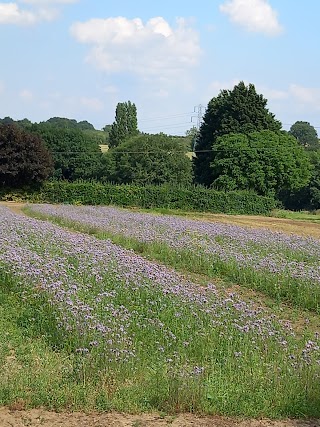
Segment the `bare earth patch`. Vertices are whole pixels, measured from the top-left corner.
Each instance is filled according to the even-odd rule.
[[[158,415],[149,414],[137,415],[126,415],[117,413],[101,414],[65,413],[58,413],[48,412],[41,409],[36,409],[28,411],[15,411],[5,408],[0,408],[0,427],[24,427],[28,426],[33,427],[37,426],[50,427],[136,427],[158,427],[162,426],[183,427],[286,427],[320,427],[319,420],[303,421],[288,420],[282,421],[260,420],[236,420],[227,418],[215,417],[199,417],[189,414],[182,414],[178,416],[171,416],[161,417]]]

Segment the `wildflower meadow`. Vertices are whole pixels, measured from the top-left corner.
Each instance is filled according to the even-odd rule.
[[[56,408],[81,408],[132,411],[187,411],[211,414],[281,417],[319,416],[320,339],[317,331],[297,333],[289,321],[285,321],[256,303],[247,302],[231,291],[227,294],[219,290],[213,280],[203,285],[164,265],[147,259],[106,239],[99,239],[84,233],[71,231],[49,222],[20,215],[1,207],[0,224],[0,262],[3,293],[18,296],[17,303],[24,307],[17,322],[23,326],[25,339],[41,339],[54,355],[61,355],[54,371],[45,374],[52,380],[41,384],[41,376],[44,368],[39,369],[21,387],[18,374],[8,373],[15,380],[1,384],[0,401],[5,404],[20,397],[29,398],[29,405],[42,404]],[[201,229],[183,229],[183,223],[178,221],[165,231],[167,224],[165,218],[151,217],[150,224],[154,221],[154,227],[138,226],[143,216],[137,215],[137,225],[127,222],[127,231],[142,236],[144,228],[146,239],[162,238],[182,246],[182,235],[187,236],[184,245],[199,238]],[[303,263],[304,251],[316,259],[316,246],[301,244],[293,239],[282,240],[278,237],[282,252],[297,253],[295,263]],[[258,251],[263,238],[267,248],[278,245],[275,236],[268,238],[266,231],[254,239],[253,232],[239,239],[238,245],[242,258],[249,244],[256,244],[259,257],[263,250]],[[86,220],[91,217],[97,222],[105,215],[101,225],[105,228],[107,210],[97,211],[89,207]],[[109,210],[113,213],[112,226],[116,228],[117,214],[120,228],[125,229],[125,221],[120,212]],[[234,240],[235,229],[221,227],[225,231],[221,239],[226,242]],[[208,239],[203,238],[203,245],[209,254],[210,242],[219,238],[218,233]],[[52,214],[54,207],[39,207],[33,209]],[[84,210],[66,208],[67,213],[83,215]],[[229,245],[226,257],[230,257],[236,247]],[[63,208],[59,208],[56,212],[63,213]]]

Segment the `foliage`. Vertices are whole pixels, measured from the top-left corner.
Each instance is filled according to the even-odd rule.
[[[138,134],[137,119],[137,110],[135,104],[129,101],[122,103],[118,103],[116,109],[116,114],[114,123],[112,125],[109,136],[109,147],[115,147],[126,140],[129,136],[130,137],[134,136]]]
[[[72,181],[80,178],[85,179],[98,179],[104,174],[103,156],[96,140],[82,131],[77,129],[60,128],[42,123],[38,125],[34,124],[31,128],[33,132],[41,136],[52,155],[54,160],[54,177],[66,179]]]
[[[87,121],[86,120],[78,122],[74,119],[63,118],[59,117],[53,117],[46,121],[45,123],[49,124],[58,128],[69,129],[90,130],[94,131],[95,129],[93,125]]]
[[[110,134],[112,127],[112,125],[108,124],[103,127],[102,132],[104,132],[106,144],[109,144],[110,138]]]
[[[11,117],[7,116],[2,119],[0,119],[0,124],[4,124],[2,125],[9,124],[14,124],[15,122]]]
[[[209,102],[200,130],[195,149],[197,157],[194,160],[195,182],[208,186],[212,184],[214,179],[210,165],[214,160],[215,153],[211,151],[217,141],[217,137],[232,133],[237,133],[248,134],[252,132],[264,130],[269,130],[277,132],[281,129],[281,123],[275,119],[273,114],[269,112],[266,107],[267,101],[262,95],[257,94],[255,87],[252,83],[246,86],[242,81],[231,90],[224,90],[216,97]]]
[[[183,146],[180,141],[164,134],[153,135],[147,134],[142,134],[127,140],[115,148],[109,151],[108,154],[112,160],[114,167],[114,173],[111,178],[113,182],[122,183],[134,183],[139,185],[150,184],[180,184],[184,185],[192,183],[192,166],[190,161],[186,155],[186,150]]]
[[[245,191],[223,192],[205,188],[200,186],[192,186],[188,187],[164,185],[166,186],[145,185],[147,186],[105,184],[94,182],[89,182],[81,181],[72,183],[64,181],[52,181],[44,184],[39,192],[31,193],[24,195],[28,200],[37,202],[82,204],[87,205],[108,205],[112,204],[120,206],[137,206],[143,208],[164,208],[217,213],[242,214],[260,214],[268,215],[270,211],[278,206],[275,200],[271,197],[259,196],[252,192]]]
[[[193,126],[193,127],[186,131],[186,138],[188,141],[188,145],[192,152],[193,151],[194,151],[196,145],[197,139],[199,135],[199,131],[198,131],[197,127]]]
[[[52,158],[39,136],[32,134],[13,124],[0,124],[0,181],[2,186],[17,187],[27,185],[39,184],[49,177],[53,171]]]
[[[295,137],[299,142],[302,146],[309,150],[319,149],[320,147],[319,141],[316,129],[308,122],[298,121],[291,126],[289,133]]]
[[[320,150],[310,150],[306,151],[307,156],[308,155],[311,166],[311,177],[308,183],[302,188],[296,191],[288,191],[281,195],[281,199],[284,205],[287,209],[296,210],[315,210],[320,209]]]
[[[214,187],[221,190],[243,190],[250,189],[262,195],[273,194],[278,195],[285,191],[294,191],[303,187],[308,183],[310,176],[310,164],[307,156],[294,138],[284,132],[275,133],[270,131],[263,131],[247,134],[230,134],[218,138],[213,146],[214,159],[211,164]]]
[[[313,169],[312,170],[312,175],[309,186],[310,190],[310,197],[311,207],[314,209],[320,209],[320,150],[317,151],[312,153],[311,156],[311,161]]]

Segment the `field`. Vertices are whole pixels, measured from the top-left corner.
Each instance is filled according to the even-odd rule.
[[[320,418],[320,340],[319,335],[320,293],[319,240],[314,237],[288,234],[263,228],[251,228],[224,222],[197,221],[176,216],[159,215],[102,207],[31,205],[25,211],[29,216],[2,206],[0,218],[0,258],[2,291],[0,305],[2,324],[0,331],[0,405],[15,409],[44,407],[50,410],[117,411],[136,414],[144,412],[160,414],[158,420],[136,415],[120,420],[118,425],[215,425],[204,419],[200,422],[188,415],[181,420],[175,415],[184,412],[211,415],[259,418]],[[238,425],[237,421],[228,421],[220,418],[216,425]]]

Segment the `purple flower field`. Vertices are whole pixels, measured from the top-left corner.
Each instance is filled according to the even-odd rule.
[[[84,225],[95,230],[134,239],[144,244],[158,244],[165,245],[178,253],[190,252],[193,258],[203,259],[209,267],[219,263],[230,267],[231,275],[236,270],[246,272],[246,276],[253,274],[259,278],[255,281],[262,287],[269,288],[273,297],[277,293],[290,299],[304,307],[319,310],[320,298],[320,241],[316,239],[286,234],[263,229],[254,229],[219,223],[212,223],[185,219],[174,216],[167,216],[140,213],[136,213],[111,207],[99,207],[83,206],[79,207],[64,205],[31,205],[30,210],[45,215]],[[267,284],[259,284],[267,279]]]
[[[267,413],[268,399],[276,399],[284,405],[293,399],[303,400],[319,392],[320,352],[319,334],[296,338],[290,323],[278,320],[276,316],[241,300],[237,295],[231,294],[227,297],[219,293],[213,283],[205,287],[189,281],[173,270],[149,261],[106,240],[100,240],[82,233],[68,231],[51,223],[14,214],[7,209],[0,207],[0,264],[2,281],[12,282],[27,304],[39,307],[50,322],[50,334],[59,341],[51,344],[66,349],[78,360],[88,376],[110,375],[117,380],[119,390],[129,390],[141,399],[155,399],[161,407],[164,399],[181,404],[185,408],[192,403],[203,410],[217,410],[222,403],[218,393],[228,389],[230,405],[244,399],[249,406],[261,395],[261,413]],[[172,237],[175,229],[174,225],[165,233],[165,218],[151,217],[146,234],[158,238],[165,235],[172,244],[179,236],[187,235],[185,242],[200,238],[210,247],[213,237],[205,237],[206,224],[201,232],[199,223],[177,220],[176,239]],[[289,238],[280,242],[290,250],[294,247],[316,257],[316,245],[310,238],[310,245]],[[276,245],[276,236],[268,237],[265,231],[259,237],[247,235],[243,231],[242,248],[265,239],[266,244]],[[125,229],[125,213],[110,209],[110,223],[115,228],[118,215],[120,228]],[[88,208],[88,216],[98,221],[104,216],[103,227],[106,223],[107,209],[100,209]],[[82,215],[87,209],[61,208],[55,212]],[[219,237],[224,229],[223,237],[234,239],[233,228],[221,227]],[[50,206],[37,206],[37,210],[49,213],[55,210]],[[311,375],[316,382],[305,391]],[[136,228],[128,219],[127,232]],[[144,230],[141,221],[140,234]],[[140,222],[145,216],[138,216]]]

